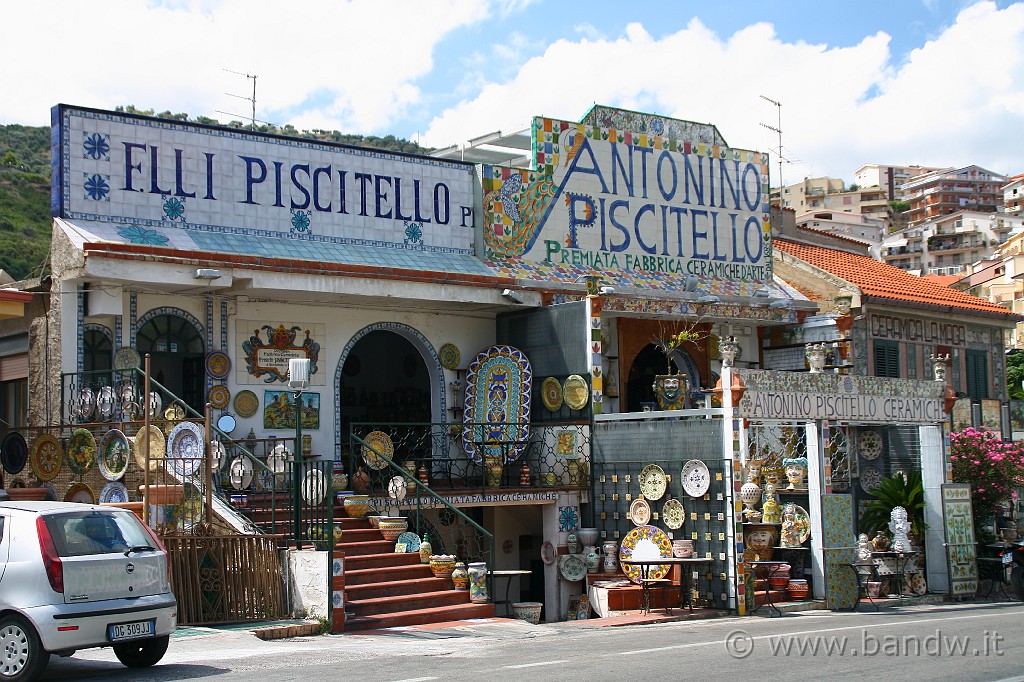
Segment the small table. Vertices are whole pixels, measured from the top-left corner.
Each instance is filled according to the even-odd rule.
[[[862,592],[876,611],[880,609],[868,591],[866,585],[868,582],[872,582],[872,578],[877,581],[877,566],[873,563],[855,562],[846,564],[853,570],[856,582],[858,587],[857,598],[851,610],[856,612],[861,601],[860,596]]]
[[[504,600],[498,600],[494,601],[495,606],[503,603],[506,607],[506,615],[511,615],[511,603],[509,599],[510,586],[513,578],[533,574],[530,570],[511,569],[509,570],[495,570],[490,573],[495,579],[495,583],[494,588],[497,593],[497,578],[507,578],[506,591]]]
[[[756,612],[765,605],[769,606],[769,612],[774,610],[776,614],[781,616],[782,612],[774,603],[772,598],[771,579],[773,574],[777,571],[777,567],[784,565],[788,565],[788,562],[777,560],[769,560],[765,561],[750,561],[746,563],[753,567],[755,572],[754,578],[756,583],[756,571],[757,567],[764,566],[768,568],[768,574],[767,579],[768,585],[765,591],[765,600],[760,605],[756,604],[756,591],[755,589],[754,601],[755,607],[749,612],[752,614]]]
[[[642,609],[646,605],[646,612],[650,612],[650,587],[649,576],[651,567],[665,565],[682,567],[680,586],[680,608],[687,607],[692,611],[692,578],[691,571],[686,567],[706,563],[711,563],[711,559],[696,557],[688,558],[667,557],[655,559],[621,559],[620,564],[636,566],[640,568],[640,582],[642,593]],[[665,608],[670,610],[670,606]]]
[[[897,578],[897,598],[903,598],[903,584],[905,580],[905,568],[907,564],[911,559],[920,553],[916,551],[904,552],[889,551],[881,552],[871,552],[873,559],[893,559],[896,571],[890,575]],[[886,575],[878,572],[879,577]],[[890,589],[891,587],[891,576],[890,578]]]

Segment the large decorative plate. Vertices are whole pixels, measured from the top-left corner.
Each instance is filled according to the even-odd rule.
[[[387,433],[380,431],[372,431],[363,439],[365,443],[362,447],[362,456],[367,465],[374,470],[380,470],[388,467],[388,460],[391,459],[394,453],[394,446],[391,439]]]
[[[211,440],[209,455],[212,471],[216,471],[221,467],[226,455],[226,449],[222,442],[218,440]]]
[[[168,437],[167,445],[170,464],[174,472],[179,476],[192,477],[198,469],[205,452],[204,433],[198,425],[189,421],[182,421],[174,427]]]
[[[206,369],[208,374],[215,379],[223,379],[227,377],[229,373],[231,364],[228,355],[223,351],[216,350],[209,353],[206,357]]]
[[[860,472],[860,484],[863,490],[868,493],[872,493],[881,484],[882,474],[878,466],[873,464],[861,465]]]
[[[802,507],[798,505],[794,505],[795,511],[794,517],[796,531],[797,529],[799,543],[802,544],[808,540],[810,536],[810,520],[808,512]]]
[[[401,475],[393,476],[388,483],[388,494],[391,499],[400,501],[404,499],[407,493],[407,487],[406,480]]]
[[[883,446],[881,436],[877,431],[871,430],[868,430],[858,433],[858,451],[861,457],[866,460],[875,460],[881,455]]]
[[[683,527],[685,520],[685,510],[681,502],[675,498],[671,498],[664,503],[662,511],[662,518],[666,526],[670,529],[674,530]]]
[[[166,439],[162,431],[154,425],[149,425],[148,430],[148,438],[150,462],[150,471],[157,470],[160,460],[164,458],[166,451]],[[144,426],[135,434],[133,454],[139,467],[144,470],[146,463],[146,450],[147,434]]]
[[[93,392],[89,387],[84,387],[79,390],[74,392],[71,399],[71,415],[80,422],[88,422],[93,418],[95,411],[95,397]]]
[[[233,403],[235,411],[243,418],[249,418],[257,413],[259,406],[259,400],[257,396],[253,391],[246,389],[236,393]]]
[[[546,565],[551,565],[555,563],[557,555],[555,548],[550,541],[546,541],[542,544],[541,551],[541,556],[542,562]]]
[[[98,417],[99,421],[110,421],[114,416],[117,410],[117,397],[113,386],[104,386],[98,391],[96,400]]]
[[[235,417],[229,413],[224,413],[217,419],[217,428],[222,432],[229,435],[233,432],[237,425]]]
[[[563,398],[562,387],[559,381],[554,377],[547,377],[542,384],[542,401],[544,405],[548,410],[553,412],[559,410],[563,403]]]
[[[308,470],[301,485],[301,494],[306,503],[312,505],[316,505],[323,501],[327,491],[327,484],[323,473],[317,469]]]
[[[16,431],[12,431],[5,437],[0,445],[0,461],[4,470],[11,474],[18,474],[23,470],[28,460],[28,447],[24,438],[20,432]]]
[[[77,428],[72,433],[69,439],[66,452],[68,466],[75,474],[82,475],[89,471],[95,463],[97,452],[97,445],[93,434],[85,428]]]
[[[681,482],[683,490],[686,494],[692,497],[701,497],[706,494],[710,486],[710,473],[708,468],[705,463],[699,460],[688,460],[682,469],[681,476]]]
[[[461,358],[461,354],[457,346],[451,343],[444,343],[438,351],[438,358],[443,367],[450,370],[455,370],[458,366]]]
[[[418,552],[421,544],[421,541],[419,537],[415,532],[407,531],[402,533],[397,537],[396,542],[398,544],[406,544],[406,552]]]
[[[286,470],[286,462],[292,458],[292,453],[284,443],[278,443],[271,451],[267,458],[266,466],[275,474],[284,474]]]
[[[157,391],[151,391],[150,393],[149,406],[150,418],[155,419],[161,413],[162,403],[162,399],[160,395]]]
[[[652,464],[644,467],[641,472],[639,479],[640,489],[644,496],[649,500],[657,500],[662,498],[666,491],[667,487],[667,479],[664,471],[660,466]]]
[[[114,352],[113,359],[113,369],[121,371],[135,369],[140,367],[142,359],[137,350],[131,347],[123,347]]]
[[[643,560],[668,558],[672,557],[672,549],[671,542],[666,533],[660,529],[649,525],[645,525],[633,529],[624,537],[620,545],[619,555],[620,563],[623,571],[632,582],[639,583],[642,572],[641,567],[624,564],[622,560]],[[651,565],[647,571],[647,577],[653,579],[665,578],[671,567],[667,564]]]
[[[211,387],[208,393],[207,398],[213,408],[220,409],[226,408],[229,404],[231,395],[229,390],[226,386],[218,384]]]
[[[102,438],[99,445],[98,458],[99,469],[104,478],[110,481],[116,481],[121,479],[127,470],[129,462],[132,458],[130,442],[125,434],[117,429],[111,429]]]
[[[268,469],[260,468],[256,474],[256,486],[257,490],[268,492],[275,489],[275,476],[273,472]]]
[[[503,457],[505,463],[514,461],[522,454],[529,440],[529,422],[532,392],[532,366],[522,350],[508,345],[492,345],[480,351],[468,366],[464,414],[463,447],[468,459],[480,464],[485,456]]]
[[[63,464],[64,454],[59,438],[51,434],[44,434],[37,437],[33,442],[30,463],[31,469],[42,482],[53,480],[59,473]]]
[[[587,573],[586,562],[577,554],[565,554],[558,557],[559,566],[559,570],[563,578],[570,582],[577,582],[583,580]]]
[[[651,509],[649,503],[643,497],[639,497],[631,503],[629,511],[629,517],[635,526],[644,526],[649,523],[651,516]]]
[[[168,421],[179,421],[185,418],[185,408],[179,403],[175,402],[167,407],[164,411],[163,414],[164,419]]]
[[[239,455],[235,457],[232,461],[229,468],[229,481],[234,489],[239,490],[248,489],[252,483],[253,477],[253,469],[252,464],[247,457]]]
[[[118,481],[113,481],[106,484],[101,490],[99,498],[99,503],[123,503],[129,501],[129,494],[126,486],[122,483]]]
[[[88,504],[96,504],[97,500],[94,492],[91,487],[86,484],[81,482],[77,482],[70,485],[63,499],[64,502],[72,502]]]
[[[590,397],[590,391],[585,379],[581,376],[577,375],[571,375],[565,381],[563,389],[563,394],[565,402],[572,410],[582,410],[587,404]]]

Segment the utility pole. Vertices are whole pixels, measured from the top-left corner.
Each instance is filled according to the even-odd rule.
[[[781,103],[762,94],[760,97],[773,105],[777,108],[778,115],[777,120],[777,126],[768,125],[762,122],[761,126],[777,133],[778,137],[778,146],[777,150],[779,169],[778,175],[779,197],[779,221],[778,230],[781,234],[782,226],[782,219],[783,197],[784,187],[782,175],[783,156],[781,118]]]

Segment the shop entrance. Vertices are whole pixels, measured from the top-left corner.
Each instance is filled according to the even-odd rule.
[[[626,385],[626,404],[623,411],[639,412],[648,407],[653,410],[658,409],[653,384],[656,376],[665,374],[667,370],[665,355],[653,344],[648,344],[638,352],[629,369]],[[700,377],[693,360],[685,350],[675,350],[672,357],[672,366],[674,371],[687,377],[689,390],[699,389],[700,385]]]
[[[153,378],[197,412],[203,414],[205,401],[204,372],[205,345],[199,330],[184,318],[172,315],[160,315],[151,319],[140,328],[136,336],[136,348],[141,355],[150,354],[150,373]]]

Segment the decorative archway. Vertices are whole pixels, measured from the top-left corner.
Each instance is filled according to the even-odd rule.
[[[192,315],[186,311],[172,307],[159,307],[151,310],[138,319],[133,332],[134,344],[140,354],[150,353],[152,376],[172,393],[202,415],[206,394],[206,379],[205,364],[206,344],[203,325]]]

